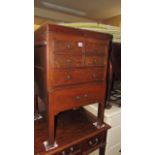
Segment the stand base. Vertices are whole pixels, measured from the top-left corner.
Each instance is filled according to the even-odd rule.
[[[49,144],[49,141],[44,141],[43,144],[45,148],[46,152],[47,151],[57,148],[55,147],[58,147],[58,145],[55,141],[53,145]]]
[[[101,129],[101,128],[105,127],[105,124],[103,124],[100,126],[99,127],[97,122],[94,122],[93,124],[97,129]]]

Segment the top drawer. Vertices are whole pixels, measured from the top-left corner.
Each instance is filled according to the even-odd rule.
[[[82,41],[72,40],[54,40],[53,43],[54,52],[59,53],[74,54],[82,54],[82,49],[83,45],[84,45]]]
[[[54,33],[52,36],[53,44],[53,51],[56,53],[74,54],[82,54],[82,52],[84,45],[82,37],[78,36],[69,35],[65,34]]]
[[[106,52],[108,48],[107,49],[108,45],[109,44],[102,42],[90,42],[86,41],[85,46],[85,51],[86,55],[106,55],[107,52]]]

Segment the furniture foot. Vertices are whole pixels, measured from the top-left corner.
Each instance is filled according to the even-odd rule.
[[[42,118],[44,118],[39,114],[39,110],[38,99],[38,95],[35,95],[34,100],[34,121],[38,120]]]
[[[50,144],[49,141],[44,141],[43,144],[45,148],[46,152],[47,151],[57,148],[55,147],[58,147],[58,145],[55,141],[54,144]]]
[[[38,113],[35,113],[34,116],[34,121],[44,118]]]
[[[98,129],[100,129],[106,126],[104,125],[106,124],[98,125],[98,122],[94,122],[93,125]]]

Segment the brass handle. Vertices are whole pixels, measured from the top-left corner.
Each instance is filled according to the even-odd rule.
[[[71,48],[71,44],[69,42],[67,45],[68,50],[69,49]]]
[[[96,74],[91,75],[94,77],[92,78],[96,78]]]
[[[72,148],[71,146],[70,151],[73,152],[74,150],[73,146]]]
[[[93,146],[97,145],[98,141],[98,138],[96,138],[94,144],[90,139],[89,144],[89,145]]]
[[[96,65],[97,61],[96,59],[95,59],[93,59],[93,63],[95,63]]]
[[[67,59],[67,61],[66,59],[67,63],[71,63],[71,59]]]
[[[82,98],[80,96],[76,96],[77,101],[78,100]]]
[[[85,94],[84,97],[88,97],[88,94]]]
[[[71,79],[71,75],[67,75],[67,80],[70,80]]]

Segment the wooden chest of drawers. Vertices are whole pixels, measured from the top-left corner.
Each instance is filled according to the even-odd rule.
[[[102,125],[103,121],[103,113],[105,102],[106,85],[107,75],[109,46],[111,42],[112,36],[107,34],[100,33],[77,29],[60,26],[56,25],[47,24],[35,32],[35,46],[34,53],[35,79],[37,86],[38,90],[38,94],[46,105],[48,122],[49,132],[48,130],[49,139],[49,143],[53,145],[55,138],[54,124],[55,125],[54,121],[57,114],[68,109],[75,108],[97,102],[99,103],[98,119],[97,122],[98,127]]]

